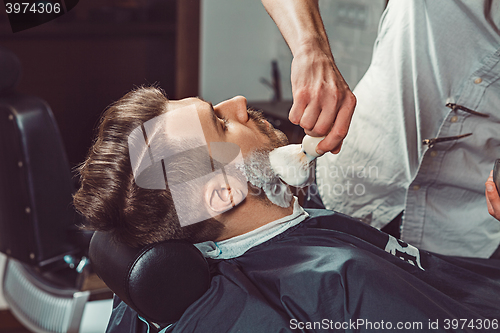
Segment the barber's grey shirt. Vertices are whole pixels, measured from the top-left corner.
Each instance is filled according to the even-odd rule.
[[[488,214],[484,190],[484,184],[496,158],[500,157],[500,0],[391,0],[382,17],[371,66],[354,91],[358,101],[349,133],[339,155],[328,154],[319,159],[317,165],[317,181],[320,195],[326,207],[361,219],[377,227],[382,227],[404,210],[402,239],[422,249],[449,255],[489,257],[500,244],[500,222]],[[425,139],[452,137],[468,133],[473,135],[464,138],[437,143],[431,148],[421,142]],[[453,103],[488,116],[484,117],[467,111],[450,109],[445,103]]]

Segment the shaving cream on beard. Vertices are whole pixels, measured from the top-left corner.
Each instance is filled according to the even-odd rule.
[[[279,147],[273,150],[268,154],[270,163],[273,173],[289,185],[297,187],[305,187],[311,184],[314,180],[315,162],[316,158],[320,156],[316,151],[317,144],[325,138],[323,137],[313,137],[306,135],[303,139],[302,145],[295,144]]]
[[[267,197],[272,203],[284,208],[289,207],[292,201],[293,195],[288,187],[273,171],[269,158],[269,151],[265,150],[258,150],[251,153],[246,157],[243,165],[239,164],[236,166],[246,177],[248,181],[254,186],[260,189],[262,189]]]

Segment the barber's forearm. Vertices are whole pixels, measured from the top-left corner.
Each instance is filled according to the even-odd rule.
[[[293,100],[293,104],[289,114],[289,120],[293,123],[301,126],[307,134],[318,137],[327,136],[317,145],[316,152],[321,155],[327,151],[338,153],[347,134],[356,102],[355,98],[334,62],[319,10],[318,0],[261,0],[266,9],[275,22],[292,51],[293,57],[291,68],[291,80]]]
[[[299,52],[316,48],[320,49],[326,54],[331,56],[330,46],[328,40],[319,11],[318,0],[262,0],[263,5],[278,27],[291,50],[294,57]]]

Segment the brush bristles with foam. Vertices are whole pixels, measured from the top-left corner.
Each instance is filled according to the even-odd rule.
[[[299,187],[304,186],[310,178],[312,170],[311,169],[311,162],[316,158],[305,153],[301,145],[295,144],[293,145],[289,145],[277,148],[270,152],[269,157],[272,169],[283,181],[289,185]]]

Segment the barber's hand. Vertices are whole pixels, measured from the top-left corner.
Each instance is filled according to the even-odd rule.
[[[500,221],[500,197],[494,182],[493,181],[493,172],[492,170],[486,183],[485,182],[486,189],[485,194],[486,192],[486,200],[489,214],[496,218],[496,219]]]
[[[296,53],[292,62],[291,73],[292,90],[294,102],[289,115],[291,122],[304,128],[306,133],[311,136],[327,136],[317,147],[318,154],[329,151],[336,154],[340,151],[342,143],[348,131],[356,103],[356,99],[338,70],[331,55],[325,53],[320,49],[304,48]]]

